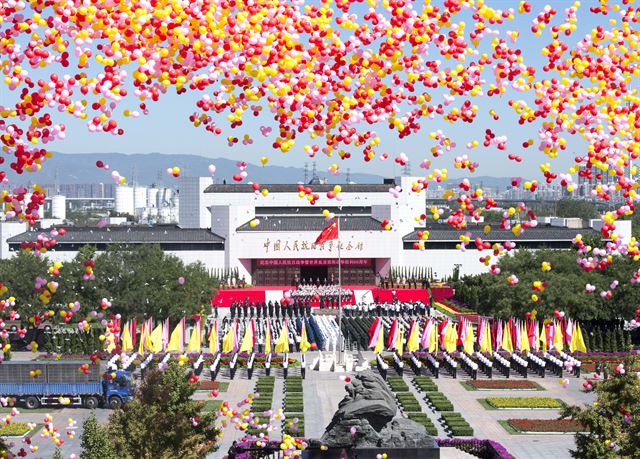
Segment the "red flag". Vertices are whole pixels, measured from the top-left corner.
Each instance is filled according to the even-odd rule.
[[[338,239],[339,231],[338,224],[337,220],[326,227],[322,231],[318,237],[315,242],[316,245],[320,245],[330,240]]]

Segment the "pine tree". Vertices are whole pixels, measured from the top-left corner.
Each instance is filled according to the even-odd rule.
[[[585,346],[588,351],[592,351],[591,336],[591,334],[590,333],[583,330],[583,337]]]
[[[607,352],[612,352],[613,345],[612,344],[612,337],[611,330],[609,329],[605,332],[604,337],[604,351]]]
[[[203,458],[214,449],[220,431],[214,426],[215,414],[203,411],[204,405],[192,399],[197,386],[189,383],[189,376],[176,362],[172,362],[165,370],[151,369],[147,371],[134,399],[112,414],[109,423],[109,433],[119,459],[198,459]]]
[[[633,346],[631,337],[631,333],[632,332],[628,331],[626,332],[625,333],[626,338],[625,343],[625,350],[629,351],[632,350]]]
[[[625,343],[624,332],[622,328],[618,328],[617,331],[617,338],[616,336],[617,346],[619,351],[625,351]]]
[[[629,353],[624,361],[625,374],[614,372],[611,378],[605,381],[599,382],[593,387],[598,399],[593,405],[589,405],[585,408],[574,406],[566,407],[561,413],[561,417],[575,419],[585,426],[586,433],[576,433],[576,449],[571,451],[571,457],[589,459],[611,459],[623,457],[637,457],[640,450],[640,418],[637,414],[640,410],[640,379],[632,369],[637,367],[639,361],[635,355]]]
[[[63,459],[62,453],[61,452],[59,448],[56,448],[56,449],[52,457],[52,459]]]
[[[617,333],[614,329],[612,332],[611,330],[611,352],[618,352],[618,344]]]
[[[115,451],[111,442],[107,428],[98,424],[95,414],[91,413],[89,417],[84,422],[81,437],[81,443],[82,451],[80,455],[80,459],[116,459]]]
[[[595,335],[594,339],[596,348],[595,347],[595,351],[601,352],[604,351],[604,347],[602,330],[600,328],[596,328],[594,333]]]

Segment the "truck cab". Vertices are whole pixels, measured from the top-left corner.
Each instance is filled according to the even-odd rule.
[[[114,377],[110,379],[104,378],[102,384],[105,405],[112,409],[120,408],[125,403],[130,400],[132,396],[131,377],[129,372],[120,370],[117,370]]]

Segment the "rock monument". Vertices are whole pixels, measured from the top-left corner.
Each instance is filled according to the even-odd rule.
[[[332,447],[357,448],[384,448],[388,450],[395,448],[438,448],[433,438],[428,434],[423,426],[409,419],[396,417],[397,409],[396,402],[386,383],[382,378],[371,371],[367,370],[356,375],[346,387],[347,395],[339,404],[338,410],[334,415],[320,442]]]

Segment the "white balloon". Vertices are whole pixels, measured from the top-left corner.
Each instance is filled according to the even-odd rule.
[[[211,175],[215,174],[216,170],[216,166],[212,164],[208,166],[208,170]]]

